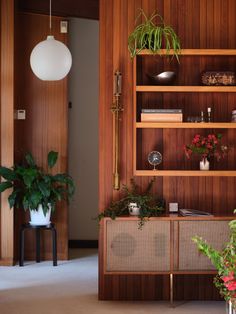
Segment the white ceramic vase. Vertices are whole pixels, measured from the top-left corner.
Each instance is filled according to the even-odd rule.
[[[232,305],[231,301],[228,301],[226,304],[226,314],[236,314],[236,310],[232,307]]]
[[[210,166],[210,164],[207,158],[203,158],[200,162],[200,170],[206,171],[209,170]]]
[[[32,225],[41,226],[47,225],[51,223],[50,219],[51,215],[51,207],[49,204],[49,211],[44,215],[42,207],[42,206],[40,203],[37,210],[33,209],[30,210],[30,222],[28,222]]]

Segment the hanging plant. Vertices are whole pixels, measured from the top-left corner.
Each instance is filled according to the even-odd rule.
[[[171,26],[165,24],[162,16],[154,12],[149,19],[141,8],[140,13],[136,19],[136,23],[142,17],[144,17],[144,22],[137,25],[133,32],[129,35],[128,40],[128,48],[130,52],[132,58],[136,56],[142,49],[147,49],[151,50],[155,54],[161,54],[160,49],[166,49],[166,55],[170,55],[170,50],[173,49],[173,55],[179,63],[179,56],[181,47],[179,38]],[[159,19],[158,26],[154,22],[155,17]]]

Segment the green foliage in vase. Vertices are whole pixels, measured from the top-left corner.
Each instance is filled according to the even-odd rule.
[[[6,181],[0,182],[0,193],[1,193],[8,189],[12,189],[12,191],[8,198],[10,208],[14,207],[19,208],[23,208],[25,211],[29,209],[36,210],[41,203],[45,216],[50,206],[53,212],[57,202],[63,200],[69,201],[74,192],[74,184],[72,179],[68,174],[64,173],[52,174],[51,170],[56,164],[58,157],[58,152],[50,151],[47,157],[47,164],[49,169],[48,173],[36,165],[35,161],[31,153],[27,153],[24,158],[23,162],[15,165],[11,168],[0,166],[0,175]]]
[[[166,54],[169,55],[171,49],[173,49],[173,57],[174,55],[179,63],[179,55],[181,51],[180,39],[179,38],[172,27],[168,25],[166,25],[161,15],[154,12],[149,18],[142,9],[140,9],[140,13],[136,20],[136,25],[139,18],[144,18],[144,22],[136,26],[133,32],[129,35],[128,40],[128,48],[132,58],[136,56],[140,51],[144,49],[148,49],[155,54],[160,54],[160,49],[166,49]],[[154,24],[154,19],[159,19],[158,25]]]
[[[131,184],[130,189],[127,185],[123,185],[123,189],[124,195],[122,198],[117,201],[111,203],[109,207],[99,214],[97,218],[99,221],[105,217],[109,217],[114,220],[116,217],[125,216],[129,216],[129,207],[128,209],[130,203],[136,203],[139,208],[140,206],[140,215],[138,216],[140,219],[138,226],[141,229],[144,224],[146,219],[150,217],[155,217],[160,215],[164,211],[165,205],[164,200],[156,199],[151,193],[152,188],[155,180],[153,179],[150,181],[144,193],[139,192],[140,189],[133,179],[131,179]]]
[[[193,237],[192,239],[197,245],[199,251],[209,258],[214,266],[217,270],[218,274],[215,276],[214,281],[215,286],[219,289],[220,294],[223,296],[226,301],[231,301],[234,308],[236,308],[236,220],[232,220],[229,224],[230,230],[230,238],[228,242],[224,244],[224,248],[220,251],[215,249],[208,243],[205,240],[198,236]]]

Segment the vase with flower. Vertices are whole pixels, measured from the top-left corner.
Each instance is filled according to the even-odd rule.
[[[222,134],[208,134],[207,136],[203,136],[199,134],[196,134],[190,144],[183,147],[185,154],[188,159],[194,154],[196,154],[200,155],[200,170],[209,170],[210,168],[210,159],[211,157],[215,157],[218,161],[223,158],[224,158],[228,151],[228,146],[222,144]]]
[[[221,296],[226,300],[227,304],[227,314],[236,314],[236,220],[232,220],[229,224],[230,230],[230,235],[229,242],[224,244],[224,248],[220,251],[215,249],[208,243],[199,236],[194,236],[192,239],[197,245],[199,251],[209,258],[217,270],[217,274],[214,279],[214,283],[216,287],[219,291]],[[234,214],[236,211],[234,209]]]

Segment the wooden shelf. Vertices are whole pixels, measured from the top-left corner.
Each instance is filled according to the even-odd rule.
[[[235,93],[236,91],[236,86],[175,86],[147,85],[137,85],[136,87],[136,91],[139,92],[221,92],[219,93],[226,92],[231,92]]]
[[[137,122],[136,124],[136,128],[173,128],[178,129],[176,128],[184,129],[182,128],[199,129],[225,129],[235,129],[236,127],[236,123],[229,122],[225,122],[219,123],[221,122],[213,123],[198,123],[178,122]]]
[[[184,55],[201,56],[201,55],[204,56],[232,56],[236,55],[236,49],[182,49],[180,55],[180,57]],[[160,55],[166,55],[166,50],[162,49],[161,48],[160,53],[155,54],[151,51],[147,49],[145,49],[138,53],[138,55],[153,55],[151,56]],[[170,50],[169,53],[170,55],[174,55],[173,50]]]
[[[192,176],[199,177],[235,177],[236,175],[236,170],[212,170],[208,171],[192,170],[135,170],[134,173],[135,176],[183,176],[194,177]]]

